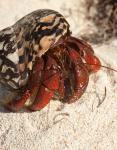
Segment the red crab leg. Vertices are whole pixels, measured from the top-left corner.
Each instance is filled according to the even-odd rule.
[[[94,52],[92,48],[89,44],[82,40],[71,36],[72,37],[69,37],[67,41],[70,45],[70,42],[73,46],[73,42],[78,48],[79,49],[74,49],[78,51],[78,53],[82,53],[80,54],[84,56],[80,56],[85,60],[86,64],[87,68],[88,68],[89,72],[94,73],[92,72],[96,72],[100,69],[101,65],[100,61],[99,60],[94,54]]]
[[[30,110],[39,110],[45,107],[50,101],[53,96],[55,91],[59,88],[59,84],[60,76],[59,72],[57,68],[57,64],[53,58],[49,57],[48,57],[44,72],[43,74],[43,78],[42,85],[41,85],[37,94],[34,102],[30,108],[32,109]]]
[[[21,99],[16,100],[12,100],[12,101],[8,103],[6,107],[11,110],[14,111],[19,111],[25,104],[28,99],[28,98],[32,96],[36,89],[37,87],[38,89],[39,84],[40,74],[43,68],[43,61],[44,60],[40,59],[36,61],[34,66],[32,74],[28,82],[31,82],[29,83],[28,84],[28,89],[30,90],[26,90],[22,97],[21,98]]]
[[[73,94],[74,95],[69,98],[68,99],[68,103],[71,103],[75,101],[82,96],[82,95],[86,89],[89,79],[89,75],[87,70],[85,66],[82,62],[82,61],[78,52],[72,49],[72,50],[69,51],[69,56],[72,61],[74,64],[74,72],[75,82],[75,86]]]
[[[10,101],[6,106],[7,108],[13,111],[19,111],[24,105],[27,100],[30,96],[30,93],[28,89],[23,95],[21,99],[17,100]]]
[[[29,79],[28,85],[28,89],[30,89],[31,96],[33,96],[33,95],[38,88],[40,87],[41,81],[42,73],[44,66],[44,62],[42,58],[37,58],[37,59],[34,65],[33,70]]]

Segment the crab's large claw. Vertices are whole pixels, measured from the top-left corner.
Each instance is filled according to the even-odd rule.
[[[94,54],[94,52],[91,46],[86,42],[82,40],[71,36],[71,38],[70,36],[67,40],[67,44],[70,46],[71,45],[73,46],[74,45],[75,50],[78,52],[84,61],[84,63],[87,67],[87,68],[90,73],[94,73],[98,71],[100,69],[101,65],[100,61]]]
[[[41,84],[37,93],[35,100],[30,107],[31,110],[39,110],[45,107],[50,101],[53,96],[55,91],[58,90],[59,86],[60,74],[57,66],[58,66],[55,60],[52,58],[48,56],[47,59],[47,63],[46,61],[45,67],[43,71],[43,74]]]

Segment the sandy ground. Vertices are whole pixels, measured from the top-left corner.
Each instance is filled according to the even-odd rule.
[[[58,101],[51,101],[51,103],[41,111],[33,112],[29,112],[10,113],[5,111],[1,108],[0,115],[0,150],[116,150],[117,148],[117,73],[110,71],[106,69],[102,68],[99,72],[90,76],[90,81],[87,89],[85,93],[80,100],[75,103],[70,105],[66,104],[64,105]],[[12,1],[6,0],[0,0],[0,30],[8,26],[13,24],[17,20],[28,13],[34,10],[42,8],[48,8],[57,10],[66,16],[71,25],[71,29],[75,36],[83,30],[88,31],[90,27],[84,20],[84,8],[81,8],[80,5],[84,1],[74,0],[60,0],[62,1],[54,0],[19,0],[21,1],[13,0]],[[101,45],[93,45],[95,52],[100,59],[102,64],[117,69],[117,40],[115,39],[108,43]]]

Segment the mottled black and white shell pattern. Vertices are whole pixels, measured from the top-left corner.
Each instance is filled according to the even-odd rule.
[[[38,10],[31,13],[27,15],[18,21],[12,26],[0,31],[0,83],[2,83],[14,89],[18,89],[27,83],[29,76],[30,71],[33,69],[33,65],[36,57],[40,57],[49,49],[51,45],[56,43],[61,37],[69,34],[70,33],[69,28],[69,24],[61,14],[53,10],[43,9],[42,10]]]

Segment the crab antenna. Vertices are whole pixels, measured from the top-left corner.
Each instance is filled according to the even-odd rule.
[[[101,67],[104,68],[111,70],[115,72],[117,72],[117,70],[103,65],[94,64],[84,63],[84,64],[92,66],[90,65],[99,66]]]

